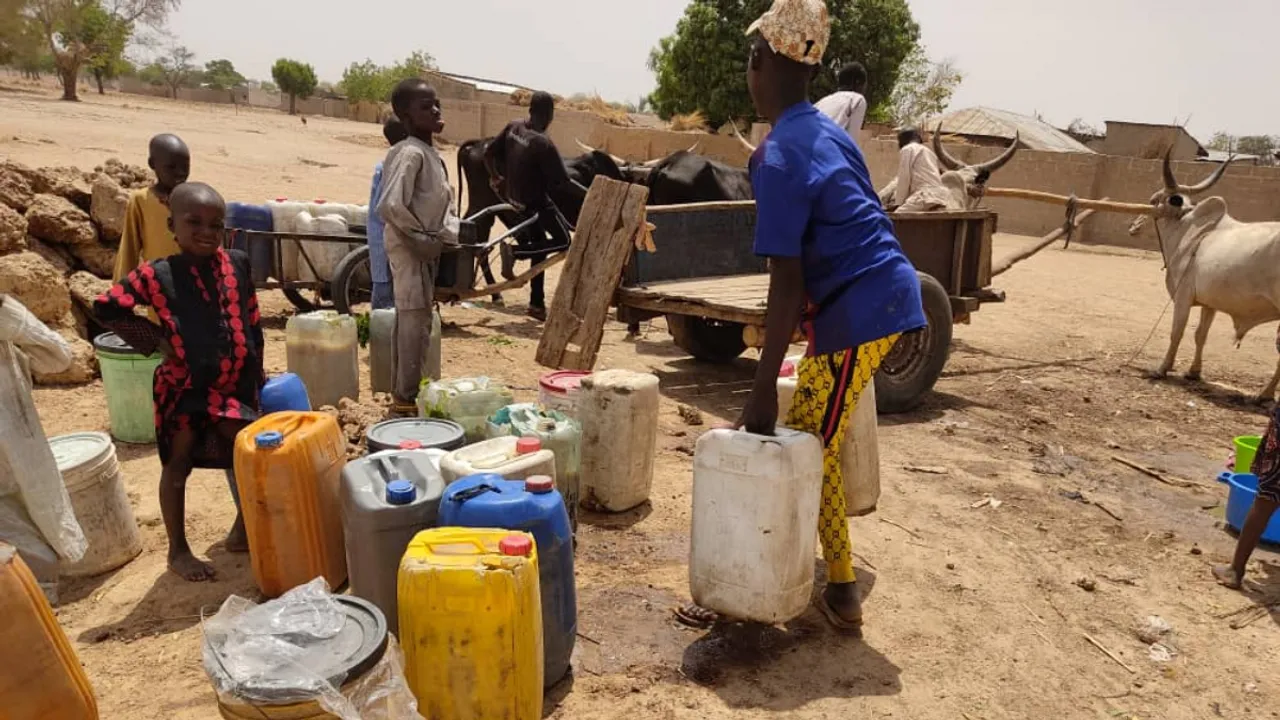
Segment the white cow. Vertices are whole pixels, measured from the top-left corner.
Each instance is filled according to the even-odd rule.
[[[1237,345],[1252,328],[1280,319],[1280,222],[1243,223],[1230,216],[1224,198],[1213,196],[1195,204],[1193,196],[1206,191],[1221,179],[1230,161],[1221,165],[1204,181],[1194,186],[1181,186],[1176,182],[1167,153],[1163,165],[1164,188],[1152,196],[1156,231],[1166,268],[1166,286],[1174,305],[1171,342],[1163,362],[1152,374],[1163,378],[1172,368],[1193,307],[1200,306],[1201,315],[1195,338],[1195,356],[1185,376],[1196,381],[1201,375],[1204,345],[1216,313],[1227,313],[1234,321]],[[1280,362],[1274,375],[1257,400],[1264,401],[1273,398],[1280,379]],[[1144,216],[1131,224],[1130,233],[1135,235],[1147,224]]]
[[[947,170],[941,174],[941,185],[924,188],[914,193],[895,211],[903,212],[959,211],[976,209],[981,201],[986,184],[992,174],[1010,161],[1017,152],[1020,142],[1020,134],[1016,133],[1011,145],[1000,155],[984,163],[969,165],[961,162],[949,154],[941,144],[941,124],[933,134],[933,152]],[[882,204],[889,208],[900,180],[895,177],[887,186],[879,191]]]

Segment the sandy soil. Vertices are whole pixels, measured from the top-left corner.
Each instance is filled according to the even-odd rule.
[[[1273,668],[1280,659],[1280,612],[1235,631],[1224,614],[1280,595],[1280,561],[1263,551],[1251,568],[1254,584],[1244,596],[1213,585],[1208,566],[1228,558],[1235,540],[1221,528],[1223,489],[1212,482],[1235,435],[1260,432],[1267,418],[1237,391],[1258,392],[1274,368],[1275,351],[1269,327],[1234,348],[1228,322],[1220,322],[1210,337],[1205,384],[1147,381],[1141,373],[1164,353],[1168,323],[1160,263],[1152,254],[1053,249],[999,278],[1009,302],[987,306],[957,333],[953,357],[936,391],[916,413],[881,420],[882,494],[879,514],[852,522],[869,621],[862,642],[839,637],[812,611],[783,628],[695,632],[673,624],[668,609],[686,598],[692,447],[700,428],[687,426],[675,410],[683,402],[702,409],[709,420],[731,418],[740,406],[755,364],[749,357],[725,368],[695,364],[671,345],[660,320],[629,342],[621,325],[608,325],[600,365],[655,371],[665,393],[652,504],[618,517],[588,516],[579,546],[580,639],[575,676],[550,693],[546,713],[553,718],[789,718],[902,717],[915,719],[1276,717],[1280,694]],[[94,683],[105,718],[215,718],[214,697],[200,665],[198,615],[232,593],[254,593],[247,562],[220,549],[234,509],[219,473],[197,473],[188,496],[191,544],[218,566],[218,582],[193,586],[166,573],[156,491],[159,466],[152,447],[119,447],[145,543],[143,555],[117,573],[67,585],[59,615]],[[67,106],[42,95],[2,91],[0,153],[31,164],[93,164],[113,155],[138,163],[151,133],[174,130],[190,141],[195,157],[193,177],[211,182],[231,199],[254,200],[282,195],[357,201],[366,195],[369,170],[378,158],[376,126],[314,118],[306,126],[281,114],[110,96]],[[515,385],[521,398],[533,398],[540,368],[532,361],[540,328],[513,309],[446,307],[445,374],[487,373]],[[49,434],[107,428],[101,385],[38,391],[37,401]],[[1154,662],[1132,628],[1153,613],[1174,626],[1172,662]],[[290,309],[280,296],[266,295],[270,371],[284,370],[283,323]],[[1166,486],[1110,460],[1117,453],[1202,484],[1188,488]],[[996,255],[1011,252],[1029,239],[1001,236]],[[1087,642],[1086,633],[1115,653],[1127,669]],[[973,506],[988,496],[1004,502],[999,508]],[[910,467],[945,467],[945,474],[921,474]],[[1075,490],[1097,505],[1066,498]]]

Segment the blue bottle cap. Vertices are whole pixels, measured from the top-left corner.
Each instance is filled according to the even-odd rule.
[[[407,505],[412,503],[416,498],[416,488],[411,482],[403,480],[395,480],[387,484],[386,489],[386,503],[393,505]]]
[[[278,431],[266,431],[260,433],[255,436],[255,443],[257,448],[264,449],[278,448],[282,445],[284,437],[282,433]]]

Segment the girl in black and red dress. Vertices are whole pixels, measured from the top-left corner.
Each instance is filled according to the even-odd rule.
[[[158,450],[163,467],[160,488],[160,505],[169,542],[168,568],[189,581],[212,579],[213,567],[193,556],[185,535],[185,485],[193,467],[232,470],[235,434],[258,417],[259,398],[264,379],[259,313],[246,254],[222,249],[225,202],[208,184],[188,183],[175,187],[170,196],[171,225],[181,254],[143,264],[94,302],[97,319],[141,353],[161,352],[166,357],[155,373],[154,397]],[[242,517],[239,513],[225,545],[229,551],[247,550]],[[154,309],[159,326],[133,312],[140,305]]]

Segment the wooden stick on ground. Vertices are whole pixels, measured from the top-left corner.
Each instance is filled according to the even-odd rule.
[[[1091,504],[1097,507],[1110,516],[1119,522],[1123,522],[1123,518],[1108,508],[1100,502],[1096,501],[1091,501]]]
[[[1002,259],[992,268],[991,276],[995,277],[1009,270],[1012,266],[1025,260],[1038,253],[1066,235],[1065,228],[1057,228],[1032,246],[1012,254]],[[1097,211],[1093,209],[1089,209],[1078,213],[1073,224],[1073,228],[1078,228]]]
[[[914,531],[899,523],[880,515],[879,519],[880,521],[895,527],[907,533],[918,540],[923,541],[924,538]]]
[[[1083,637],[1119,665],[1133,674],[1137,674],[1137,670],[1127,664],[1114,653],[1103,645],[1097,640],[1087,633],[1083,633]]]
[[[1167,485],[1184,488],[1197,487],[1203,488],[1208,487],[1204,484],[1171,476],[1157,470],[1119,456],[1111,455],[1112,460],[1138,471]]]

